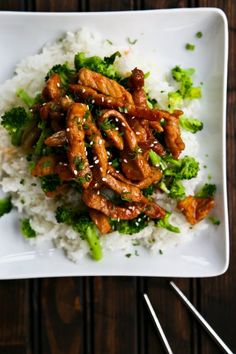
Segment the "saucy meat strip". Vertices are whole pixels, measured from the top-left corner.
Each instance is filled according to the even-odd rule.
[[[144,156],[140,154],[138,154],[135,158],[128,153],[128,155],[125,151],[121,156],[121,165],[122,171],[127,178],[133,181],[141,181],[148,177],[149,173],[150,174],[151,170],[150,166]]]
[[[214,209],[215,203],[214,199],[210,197],[206,198],[194,197],[191,195],[178,202],[177,207],[185,216],[188,222],[193,225],[197,223],[206,217],[213,207]]]
[[[109,174],[108,173],[105,179],[104,184],[105,185],[117,193],[121,195],[122,199],[129,202],[133,201],[134,202],[139,202],[143,200],[144,198],[140,189],[135,186],[126,183],[118,180]]]
[[[166,123],[164,126],[165,138],[165,142],[170,151],[175,159],[179,159],[178,158],[182,150],[184,150],[185,146],[185,145],[181,137],[180,127],[179,122],[179,117],[177,116],[171,115],[167,120],[166,118]]]
[[[110,232],[111,230],[111,226],[109,222],[109,218],[104,214],[101,212],[90,208],[89,210],[89,214],[93,222],[94,222],[98,229],[101,233],[102,234],[106,234]]]
[[[31,172],[32,175],[36,177],[42,177],[46,175],[54,174],[55,172],[55,167],[57,163],[57,160],[55,156],[53,155],[47,155],[49,156],[44,156],[42,157],[38,160],[36,165]]]
[[[94,101],[95,104],[105,108],[117,109],[121,109],[131,116],[134,116],[138,118],[145,119],[153,121],[159,121],[163,118],[168,118],[170,115],[170,113],[164,110],[151,109],[147,108],[137,107],[134,105],[128,104],[121,98],[115,98],[111,96],[107,96],[99,93],[95,90],[89,87],[78,84],[70,84],[69,87],[71,91],[77,95],[79,99],[88,100]]]
[[[105,143],[105,141],[102,136],[100,131],[95,124],[92,119],[91,112],[87,111],[85,120],[83,126],[85,134],[88,138],[90,142],[91,148],[92,146],[93,157],[94,161],[93,162],[98,169],[99,167],[99,174],[101,177],[105,177],[107,172],[108,161],[106,148]]]
[[[78,74],[79,80],[79,84],[89,87],[107,96],[111,96],[115,98],[120,98],[125,102],[133,105],[133,100],[131,95],[124,87],[119,84],[114,80],[108,78],[98,73],[93,71],[86,68],[81,68],[79,71],[79,76]]]
[[[98,121],[101,125],[105,121],[110,119],[114,120],[115,123],[118,124],[120,129],[123,134],[126,144],[127,147],[131,150],[135,150],[137,146],[137,140],[135,134],[131,128],[130,127],[125,118],[122,114],[115,110],[104,110],[103,112],[102,110],[102,115],[98,117]],[[114,145],[116,144],[118,149],[122,150],[124,149],[124,144],[122,144],[122,149],[121,149],[121,145],[117,144],[115,143],[119,140],[118,139],[117,135],[123,140],[118,131],[114,129],[109,129],[105,131],[108,138],[112,141]]]
[[[63,95],[63,90],[61,87],[61,82],[60,75],[55,73],[56,74],[51,75],[47,81],[42,93],[43,98],[44,98],[49,101],[51,100],[55,100],[59,98]]]
[[[82,183],[83,187],[86,188],[89,186],[90,179],[88,178],[91,174],[87,157],[87,153],[85,145],[85,135],[83,127],[84,117],[87,111],[87,105],[79,103],[73,103],[68,111],[67,120],[67,125],[66,134],[69,144],[68,152],[67,152],[70,168],[72,172],[76,178],[81,177],[83,178]]]
[[[47,146],[54,147],[63,146],[68,142],[66,132],[65,130],[62,130],[57,132],[45,139],[44,144],[49,145]]]
[[[82,195],[82,199],[86,205],[90,208],[97,210],[103,213],[107,216],[116,219],[131,220],[138,216],[141,212],[143,208],[142,206],[138,205],[132,206],[127,203],[127,206],[122,206],[124,207],[114,205],[112,202],[108,200],[103,196],[99,193],[98,195],[98,191],[90,189],[85,189],[87,190],[84,190]]]

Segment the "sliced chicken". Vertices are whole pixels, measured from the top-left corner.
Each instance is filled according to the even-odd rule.
[[[182,150],[184,150],[185,146],[185,145],[181,137],[181,135],[179,123],[179,117],[173,115],[166,119],[166,123],[164,126],[165,138],[165,142],[170,151],[176,160],[179,156]]]
[[[60,76],[57,74],[52,74],[47,81],[45,86],[42,92],[42,96],[48,101],[55,100],[59,99],[62,95],[63,93],[63,89],[62,89]]]
[[[106,234],[110,232],[111,230],[111,226],[109,222],[109,218],[106,215],[99,211],[93,209],[89,209],[89,214],[93,222],[94,222],[98,229],[101,233],[102,234]]]
[[[68,142],[66,132],[65,130],[62,130],[55,133],[49,137],[45,139],[44,143],[49,146],[52,147],[64,146]]]
[[[177,206],[180,211],[184,214],[188,222],[193,225],[205,218],[214,207],[215,206],[215,202],[213,198],[209,197],[210,198],[202,198],[190,196],[189,196],[178,202]]]

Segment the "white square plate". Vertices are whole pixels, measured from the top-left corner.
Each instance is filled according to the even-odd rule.
[[[111,40],[121,44],[126,41],[127,37],[140,39],[136,45],[145,55],[158,56],[158,61],[172,66],[179,64],[184,67],[197,67],[197,77],[200,81],[204,81],[204,97],[202,101],[204,116],[205,128],[200,141],[203,151],[208,151],[210,157],[208,163],[214,177],[214,181],[217,185],[217,201],[216,213],[221,221],[220,226],[214,228],[214,232],[202,232],[190,242],[182,244],[177,247],[171,249],[162,256],[156,256],[144,251],[137,257],[125,258],[123,252],[118,252],[112,255],[106,254],[101,262],[95,262],[89,259],[85,259],[78,264],[74,264],[65,258],[62,252],[49,247],[44,250],[37,251],[29,246],[17,230],[17,214],[12,213],[0,219],[0,235],[1,239],[0,254],[0,279],[60,276],[105,275],[154,276],[192,277],[203,277],[219,275],[226,271],[229,261],[229,246],[226,179],[225,133],[226,111],[226,94],[228,39],[227,20],[222,10],[211,8],[200,8],[198,9],[182,9],[128,12],[92,13],[18,13],[4,12],[0,13],[0,52],[5,54],[0,57],[0,83],[11,77],[15,66],[23,58],[38,52],[46,42],[55,40],[64,32],[77,30],[81,27],[86,27],[94,31],[98,31]],[[202,39],[197,41],[195,51],[191,53],[184,48],[185,43],[196,41],[195,33],[202,31],[204,35]]]

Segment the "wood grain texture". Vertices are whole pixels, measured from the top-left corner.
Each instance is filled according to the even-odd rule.
[[[87,6],[89,11],[111,11],[128,10],[132,10],[134,6],[134,0],[119,0],[121,1],[113,0],[106,1],[102,0],[88,0],[87,2]]]
[[[80,354],[84,353],[84,311],[82,278],[60,278],[56,279],[45,279],[41,281],[41,289],[40,293],[41,303],[40,320],[41,326],[40,330],[41,334],[41,352],[44,354]]]
[[[35,0],[35,10],[38,11],[60,12],[69,12],[78,11],[79,9],[79,3],[81,3],[77,0],[59,0],[61,1],[53,0],[50,1],[46,0]]]
[[[5,354],[30,354],[30,334],[29,311],[30,311],[28,286],[27,281],[23,280],[17,281],[1,281],[0,284],[0,353]]]
[[[1,0],[0,3],[0,10],[3,11],[19,11],[24,10],[24,0]]]
[[[188,1],[186,0],[145,0],[144,3],[144,8],[147,9],[166,9],[170,8],[187,7],[188,5]]]
[[[94,344],[92,353],[97,354],[113,354],[128,353],[137,354],[137,319],[136,315],[137,305],[137,301],[136,282],[135,278],[127,277],[97,277],[93,279],[93,316],[92,320]]]

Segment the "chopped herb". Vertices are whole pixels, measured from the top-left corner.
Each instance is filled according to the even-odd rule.
[[[155,189],[155,187],[153,184],[151,185],[146,188],[142,190],[143,195],[146,197],[150,196],[154,193]]]
[[[127,107],[118,107],[119,112],[122,113],[128,113],[128,111]]]
[[[139,246],[140,244],[140,240],[133,240],[132,245],[135,246]]]
[[[150,75],[150,71],[146,72],[144,75],[144,79],[147,79]]]
[[[52,161],[51,160],[47,160],[43,162],[42,167],[43,168],[51,167],[52,163]]]
[[[216,185],[214,184],[209,184],[207,183],[203,185],[201,189],[197,192],[195,196],[197,197],[204,198],[213,197],[215,195],[216,189]]]
[[[135,149],[135,150],[128,152],[128,155],[129,159],[133,160],[139,155],[142,153],[142,150],[138,145]]]
[[[113,42],[111,40],[107,39],[106,38],[107,43],[111,45],[113,45]]]
[[[159,254],[163,255],[163,252],[160,248],[159,250]]]
[[[60,186],[61,185],[61,181],[58,175],[56,174],[49,174],[51,175],[46,175],[42,177],[40,177],[41,183],[41,187],[44,192],[52,192],[56,190],[56,188]]]
[[[134,45],[137,41],[137,39],[131,40],[128,36],[127,40],[129,44]]]
[[[129,198],[126,196],[132,193],[128,192],[127,190],[126,192],[122,192],[121,197],[122,200],[127,202],[131,202],[133,200]]]
[[[0,217],[1,217],[5,214],[10,212],[12,210],[12,206],[11,199],[10,197],[5,197],[7,198],[0,199]]]
[[[99,127],[103,130],[105,131],[108,130],[114,130],[116,127],[113,121],[111,120],[113,119],[105,118],[103,122],[99,123]]]
[[[120,167],[120,162],[119,158],[116,158],[111,161],[112,162],[112,166],[116,169],[119,169]]]
[[[88,110],[87,110],[84,115],[83,119],[86,120],[88,119],[90,115],[90,111]]]
[[[23,179],[21,179],[20,182],[21,185],[24,185],[25,184],[25,180]]]
[[[137,250],[135,250],[135,256],[139,256],[139,254]]]
[[[28,219],[22,219],[20,222],[20,230],[23,236],[25,236],[27,238],[34,238],[36,237],[36,233],[34,229],[31,227],[30,220]]]
[[[220,220],[213,216],[209,216],[208,218],[212,223],[214,225],[218,225],[216,226],[220,225],[221,221],[220,223]]]
[[[200,30],[199,32],[196,33],[196,37],[198,38],[202,38],[203,34]]]
[[[129,253],[125,255],[127,258],[130,258],[132,254],[130,253]]]
[[[84,162],[82,158],[80,156],[76,156],[74,159],[74,162],[76,170],[79,171],[83,170],[84,166]]]
[[[195,47],[195,45],[193,44],[187,43],[185,46],[186,49],[192,51],[194,51]]]

